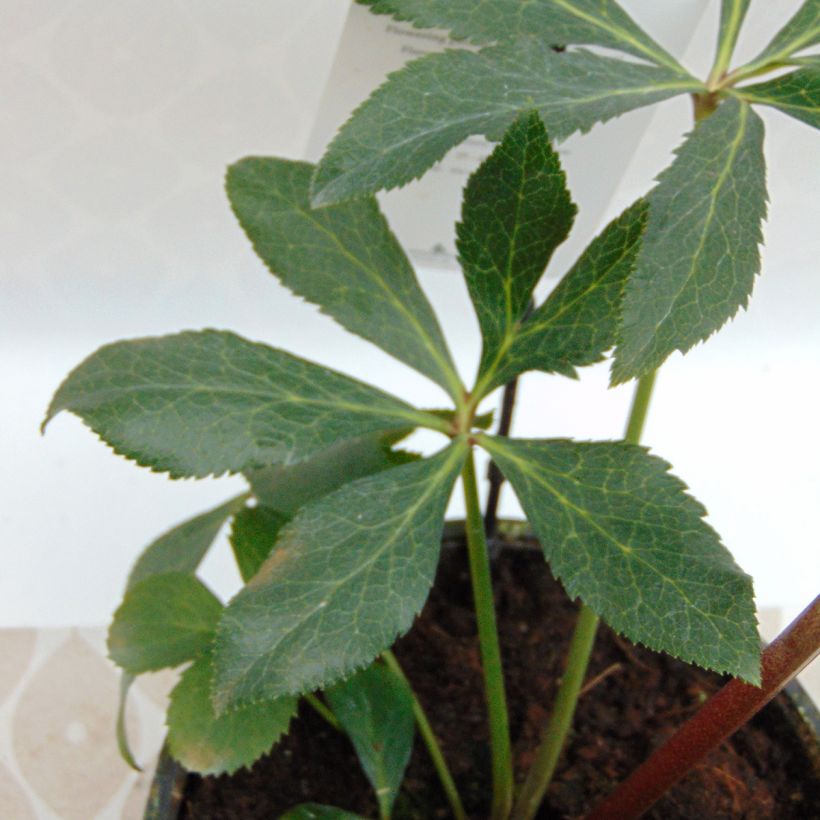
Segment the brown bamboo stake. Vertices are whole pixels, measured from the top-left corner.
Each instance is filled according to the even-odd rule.
[[[665,743],[593,810],[586,820],[632,820],[641,816],[673,785],[692,769],[709,752],[732,734],[768,703],[776,694],[820,653],[820,595],[762,652],[761,664],[762,684],[759,688],[734,678],[717,692]]]

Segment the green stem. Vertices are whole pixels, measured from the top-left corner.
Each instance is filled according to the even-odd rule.
[[[771,57],[762,62],[751,63],[733,70],[725,75],[713,86],[708,86],[716,91],[737,86],[741,82],[759,77],[787,67],[800,66],[804,62],[802,57],[793,57],[785,55],[777,58]]]
[[[652,371],[639,380],[634,394],[624,438],[629,444],[639,444],[642,436],[656,379],[657,371]]]
[[[760,60],[755,60],[728,73],[720,86],[733,85],[739,82],[761,76],[791,65],[795,65],[795,59],[801,59],[793,57],[794,51],[782,51],[776,54],[771,54]]]
[[[419,732],[424,742],[437,773],[453,814],[455,820],[466,820],[466,816],[460,796],[433,729],[422,706],[405,675],[398,661],[389,649],[382,654],[383,661],[396,675],[406,683],[412,697],[414,715]]]
[[[468,550],[474,601],[485,684],[485,694],[487,702],[492,760],[493,794],[491,820],[506,820],[512,805],[513,774],[506,700],[500,648],[498,637],[490,567],[482,518],[479,503],[473,454],[470,450],[462,474],[466,509]]]
[[[344,733],[344,730],[340,723],[328,706],[327,706],[317,697],[313,694],[308,693],[303,696],[306,702],[327,722],[335,729]]]
[[[550,783],[573,720],[579,695],[586,673],[599,619],[590,609],[582,604],[571,642],[567,660],[567,666],[558,691],[551,716],[542,735],[536,758],[522,788],[512,814],[513,820],[529,820],[535,816],[545,793]]]
[[[721,16],[721,33],[714,61],[709,77],[708,83],[710,88],[725,75],[729,67],[736,44],[745,13],[740,2],[733,2],[730,7],[724,6]]]
[[[543,732],[535,760],[526,778],[512,814],[513,820],[529,820],[534,817],[549,786],[572,724],[581,687],[585,678],[599,620],[593,612],[582,603],[570,645],[565,673],[561,681],[554,705],[552,715]],[[639,380],[633,398],[624,438],[629,444],[638,444],[642,436],[655,383],[657,371],[653,371]]]

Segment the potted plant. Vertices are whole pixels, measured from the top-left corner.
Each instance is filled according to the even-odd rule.
[[[353,114],[318,165],[256,156],[233,164],[226,177],[229,202],[258,254],[288,289],[444,388],[452,406],[427,410],[288,353],[215,329],[120,342],[103,347],[78,366],[58,389],[45,421],[64,409],[76,414],[118,453],[174,478],[243,473],[249,491],[171,530],[149,546],[133,568],[109,633],[109,654],[123,668],[123,707],[129,685],[141,672],[188,664],[170,699],[167,747],[188,769],[214,775],[250,766],[284,736],[302,701],[348,737],[374,790],[374,808],[383,819],[392,815],[417,728],[453,817],[466,817],[465,803],[437,733],[391,647],[422,611],[437,573],[447,502],[460,476],[467,510],[465,551],[447,554],[469,574],[486,702],[490,787],[470,804],[474,817],[535,817],[570,730],[600,619],[630,641],[738,679],[749,715],[788,680],[818,649],[817,602],[778,647],[779,673],[761,659],[751,585],[668,463],[639,445],[657,369],[669,354],[703,341],[746,304],[760,266],[758,249],[766,203],[763,126],[753,106],[766,104],[817,127],[820,78],[817,57],[800,53],[820,41],[819,4],[808,0],[756,59],[730,71],[731,57],[750,0],[723,0],[715,62],[705,81],[693,76],[612,2],[548,0],[486,4],[468,0],[364,0],[372,9],[424,27],[441,27],[481,48],[425,56],[396,73]],[[535,737],[516,793],[508,702],[487,534],[478,499],[473,449],[483,448],[515,491],[552,574],[580,605],[556,699],[540,739]],[[533,290],[577,213],[553,143],[610,118],[682,93],[693,96],[695,125],[654,188],[601,231],[541,305],[532,304]],[[420,176],[450,148],[474,133],[499,143],[466,185],[457,236],[460,261],[484,341],[478,373],[468,387],[455,368],[439,323],[372,195]],[[624,441],[518,440],[489,430],[485,401],[531,369],[571,377],[578,368],[600,361],[611,351],[613,384],[638,380]],[[231,544],[246,586],[225,605],[196,577],[197,568],[220,528],[231,520]],[[419,427],[441,434],[442,448],[425,458],[401,449],[402,439]],[[351,811],[307,801],[287,808],[286,817],[356,817]],[[721,702],[695,721],[707,749],[721,739],[713,714],[726,715]],[[547,570],[527,552],[525,575],[541,579]],[[601,45],[619,56],[576,47]]]

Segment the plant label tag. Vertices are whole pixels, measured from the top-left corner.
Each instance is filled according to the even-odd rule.
[[[318,162],[330,141],[355,107],[370,95],[388,74],[401,68],[410,60],[450,48],[471,48],[463,43],[450,39],[445,31],[416,29],[409,23],[395,21],[388,16],[374,15],[367,8],[352,3],[308,144],[307,158]],[[459,215],[462,190],[469,176],[492,150],[492,145],[479,136],[469,139],[451,152],[420,180],[400,190],[381,194],[379,198],[392,228],[417,265],[456,269],[454,225]]]
[[[318,163],[331,139],[355,109],[391,74],[411,60],[448,49],[478,49],[468,44],[450,38],[445,30],[419,29],[385,15],[375,15],[365,7],[352,2],[306,149],[306,158]],[[493,145],[478,135],[458,145],[422,178],[398,190],[379,194],[381,205],[392,227],[416,267],[458,270],[455,245],[455,225],[460,216],[462,191],[470,175],[490,153]],[[580,211],[573,235],[558,251],[547,273],[557,277],[564,272],[583,248],[589,236],[601,227],[609,206],[649,124],[653,112],[649,107],[609,122],[584,135],[571,137],[558,148]],[[654,0],[624,0],[623,7],[678,54],[686,47],[703,15],[707,0],[680,0],[659,11]]]

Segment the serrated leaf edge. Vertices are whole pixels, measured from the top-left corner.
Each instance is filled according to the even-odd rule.
[[[378,343],[347,327],[322,303],[312,300],[292,288],[261,254],[258,244],[247,232],[230,193],[229,181],[232,171],[247,160],[265,161],[272,158],[260,156],[248,156],[227,167],[224,179],[224,189],[232,212],[242,232],[250,242],[257,257],[261,260],[265,267],[290,293],[302,303],[318,308],[320,313],[326,316],[348,332],[368,342],[403,364],[415,370],[445,389],[456,400],[463,388],[437,319],[419,284],[420,294],[430,309],[430,316],[439,331],[440,337],[438,341],[429,334],[412,311],[407,311],[402,300],[394,299],[394,304],[416,331],[437,368],[440,380],[397,357]],[[368,195],[355,199],[363,204],[369,202],[377,219],[389,236],[395,240],[395,244],[407,261],[408,268],[415,274],[413,267],[395,236],[375,196]],[[389,296],[394,295],[380,277],[372,275],[373,271],[367,268],[358,258],[354,263],[367,274],[369,281],[379,286]],[[318,165],[303,161],[287,160],[293,164],[312,168],[311,183],[317,172]],[[336,235],[323,228],[323,232],[330,235],[343,252],[347,253]],[[299,207],[298,212],[309,218],[309,212]],[[327,203],[328,208],[335,203]]]
[[[618,350],[623,343],[623,322],[621,324],[611,368],[610,387],[614,387],[633,379],[646,375],[659,367],[671,353],[664,357],[660,363],[649,367],[645,366],[636,371],[634,365],[624,365],[619,363]],[[709,332],[705,332],[683,349],[675,347],[675,351],[685,354],[714,335],[736,316],[739,311],[747,309],[751,293],[747,293],[729,316],[726,317],[720,326]],[[746,123],[749,115],[754,113],[748,103],[736,97],[743,113],[743,127],[738,129],[738,135],[732,144],[731,157],[735,157],[746,131]],[[757,262],[754,277],[760,276],[761,270],[760,247],[763,241],[761,223],[767,216],[768,191],[765,191],[761,221],[757,228]],[[700,250],[705,240],[714,207],[715,195],[711,195],[710,215],[707,219],[702,232]],[[677,158],[686,146],[690,137],[695,133],[695,128],[686,134],[681,144],[674,149],[673,155]],[[722,187],[729,175],[728,171],[731,161],[727,161],[726,166],[720,175]],[[667,166],[655,179],[658,184],[662,183],[671,167]],[[692,277],[694,270],[694,263],[686,280],[679,290],[676,301]],[[642,353],[652,345],[653,337],[640,349]],[[633,271],[637,270],[643,248],[638,255]],[[652,203],[651,190],[647,197],[651,214]]]
[[[408,632],[421,612],[429,596],[429,592],[413,613],[413,617],[406,629],[397,631],[395,635],[386,646],[376,652],[374,656],[368,660],[351,666],[329,678],[320,679],[315,677],[308,680],[304,685],[297,688],[289,688],[281,692],[276,696],[300,696],[318,690],[322,690],[367,668],[387,649],[391,647],[397,640]],[[212,687],[211,696],[215,711],[218,716],[250,703],[265,702],[271,698],[243,697],[239,699],[232,698],[223,692],[218,692]],[[449,466],[449,462],[465,458],[467,453],[467,443],[463,440],[456,439],[449,446],[451,453],[445,464]],[[222,621],[217,626],[211,646],[215,656],[219,649],[222,629]],[[348,484],[319,499],[325,499],[344,489]],[[296,522],[295,518],[284,527],[282,532]],[[367,480],[371,476],[364,476],[361,480]],[[430,458],[446,451],[446,448]],[[443,534],[444,517],[441,522]],[[431,579],[430,590],[435,580]],[[453,479],[453,486],[457,478],[457,474]],[[442,541],[439,537],[439,549]],[[442,467],[442,473],[446,472]]]
[[[235,766],[196,772],[202,775],[218,776],[222,774],[232,775],[241,770],[246,770],[250,771],[253,765],[279,743],[290,731],[291,725],[298,712],[299,698],[294,696],[294,707],[286,726],[274,740],[269,748],[263,751],[253,761]],[[168,718],[168,713],[170,709],[170,702],[173,698],[174,692],[181,682],[181,677],[170,693],[169,707],[166,711],[164,724],[168,730],[167,735],[168,750],[172,757],[184,766],[188,766],[182,756],[175,747],[175,739],[171,733]],[[219,717],[223,714],[233,713],[237,711],[271,702],[269,699],[260,698],[241,703],[235,709],[227,710],[220,714],[214,712],[214,717]],[[213,647],[213,643],[209,648],[204,650],[192,661],[188,665],[182,674],[195,663],[211,654]]]
[[[68,407],[57,407],[57,398],[63,388],[86,363],[103,352],[130,342],[151,341],[206,334],[227,335],[234,336],[243,343],[282,354],[377,392],[404,406],[404,414],[396,413],[396,427],[386,426],[384,432],[388,433],[396,429],[424,427],[435,431],[449,433],[447,426],[437,417],[373,386],[341,372],[297,356],[285,350],[249,340],[230,331],[207,328],[198,331],[186,330],[175,333],[121,340],[105,344],[78,363],[62,381],[50,403],[40,427],[40,433],[44,434],[51,421],[63,411],[78,418],[85,427],[94,433],[101,442],[114,453],[154,473],[164,475],[172,480],[214,478],[241,474],[245,470],[261,469],[276,465],[290,465],[304,462],[323,450],[315,451],[300,457],[291,453],[286,460],[267,460],[252,459],[238,467],[207,471],[179,470],[175,467],[164,466],[138,448],[134,448],[127,452],[120,446],[109,441],[98,427],[86,420],[78,411]],[[341,437],[327,447],[347,439]],[[358,433],[349,437],[356,438],[364,434]],[[340,414],[345,408],[339,404]]]
[[[189,663],[188,659],[177,664],[171,665],[165,664],[148,666],[137,669],[125,666],[116,659],[110,646],[111,632],[116,622],[117,616],[126,604],[126,598],[142,585],[149,583],[158,578],[170,575],[187,578],[193,578],[224,608],[224,604],[202,580],[194,573],[175,571],[164,573],[158,573],[142,579],[127,590],[122,600],[113,614],[106,635],[106,658],[125,673],[135,678],[142,674],[170,668],[178,668]],[[204,636],[209,634],[213,637],[216,629],[197,629]],[[203,653],[199,652],[194,659],[198,658]]]
[[[726,549],[719,536],[705,520],[708,512],[702,503],[690,493],[688,485],[670,470],[674,469],[668,461],[652,453],[648,447],[620,441],[615,441],[625,448],[640,450],[653,459],[663,470],[663,474],[678,484],[681,492],[693,505],[693,511],[697,511],[703,524],[714,533],[719,543]],[[674,653],[662,648],[654,646],[644,640],[636,640],[610,624],[606,616],[591,608],[614,632],[627,638],[630,642],[639,644],[654,652],[666,654],[693,665],[723,674],[735,674],[729,670],[702,663],[682,653]],[[570,598],[584,600],[583,596],[572,592],[570,585],[547,559],[551,571],[561,584]],[[492,445],[487,447],[486,442],[488,438],[492,438],[495,444],[498,438],[479,434],[476,442],[492,455]],[[758,675],[748,677],[740,673],[736,676],[754,686],[760,686],[760,672],[758,667]],[[747,581],[754,597],[752,578],[735,563],[738,575]],[[551,439],[546,441],[581,443],[600,443],[591,441],[581,442],[569,439]],[[677,583],[663,575],[664,580],[677,588]],[[660,574],[653,567],[648,567],[656,574]],[[520,459],[506,451],[511,458]],[[688,600],[688,596],[681,594],[684,600]],[[712,618],[702,612],[710,622]],[[754,613],[756,626],[758,622],[756,613]],[[715,627],[719,635],[721,631]],[[692,607],[699,611],[698,607]]]

